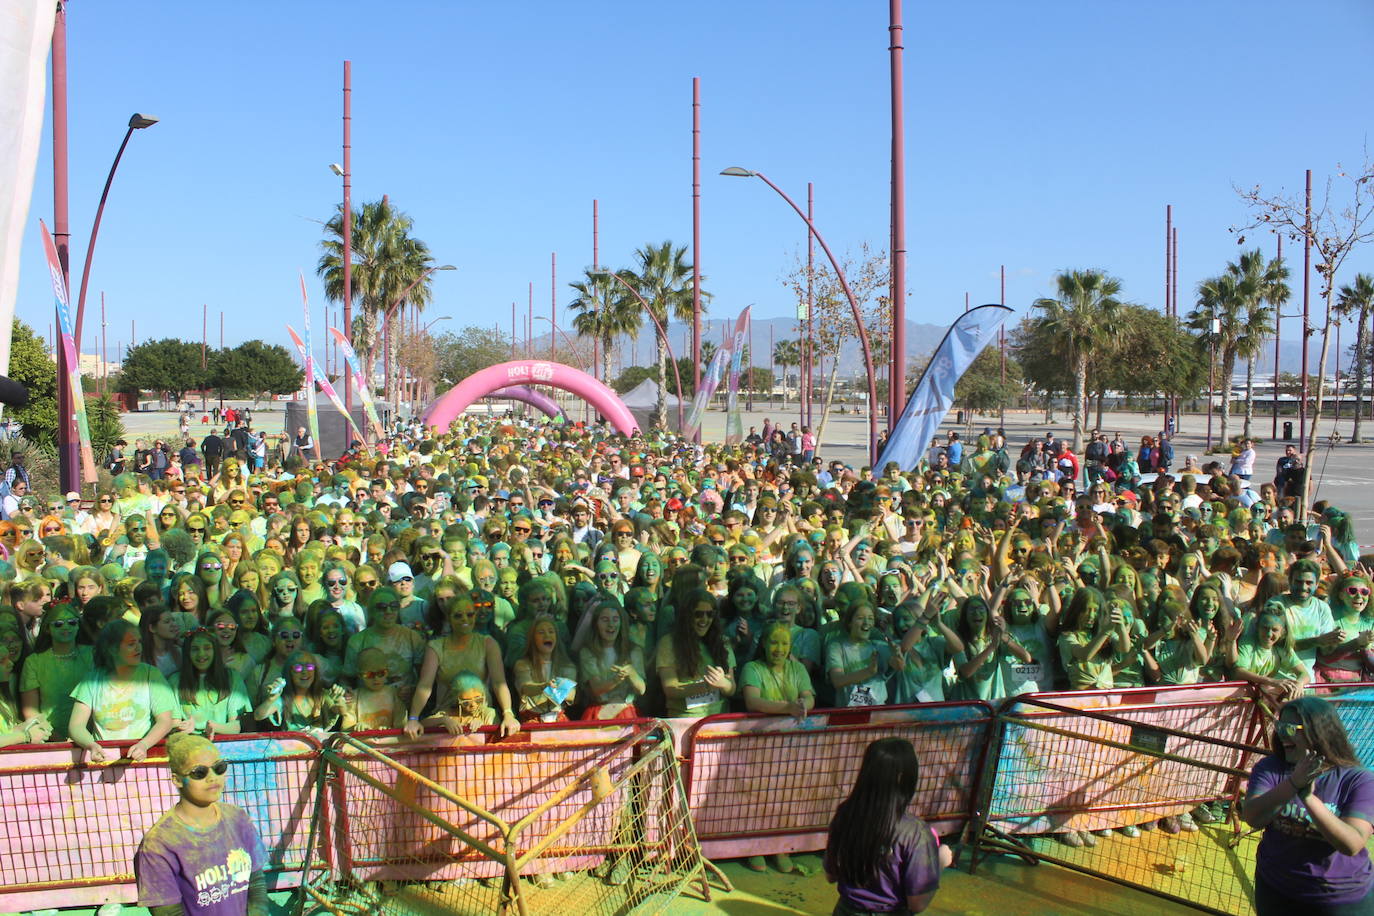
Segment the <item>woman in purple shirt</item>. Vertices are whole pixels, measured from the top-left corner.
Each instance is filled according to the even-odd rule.
[[[1365,846],[1374,830],[1374,774],[1361,766],[1334,708],[1322,699],[1306,696],[1283,705],[1274,729],[1274,753],[1257,763],[1249,782],[1243,816],[1249,825],[1264,829],[1256,860],[1256,909],[1259,916],[1300,913],[1310,916],[1351,916],[1374,913],[1374,869]]]
[[[952,862],[952,855],[924,821],[908,812],[918,781],[918,764],[912,743],[904,738],[893,737],[876,740],[867,747],[856,782],[848,798],[840,804],[831,823],[824,858],[827,879],[838,884],[839,898],[831,916],[861,916],[920,912],[930,904],[938,888],[941,870]]]

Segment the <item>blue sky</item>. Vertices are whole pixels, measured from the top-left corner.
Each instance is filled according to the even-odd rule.
[[[148,111],[163,120],[132,138],[106,210],[88,294],[87,347],[106,291],[111,355],[136,318],[139,336],[200,337],[202,303],[209,304],[212,345],[222,309],[227,344],[255,337],[286,344],[285,321],[300,322],[297,271],[305,270],[318,330],[324,321],[323,295],[314,275],[321,226],[342,193],[327,164],[340,161],[342,59],[353,60],[354,204],[389,194],[441,262],[460,267],[437,275],[431,316],[452,315],[448,328],[508,321],[534,281],[536,314],[549,314],[551,252],[557,252],[560,318],[570,281],[591,261],[591,200],[600,200],[600,261],[625,267],[645,242],[691,242],[691,77],[702,78],[702,264],[719,318],[753,302],[759,318],[791,312],[780,278],[805,240],[803,224],[763,183],[716,176],[730,164],[761,170],[800,200],[815,181],[817,225],[837,251],[887,243],[889,176],[887,4],[879,0],[661,3],[322,2],[209,4],[86,0],[69,7],[73,286],[103,180],[131,112]],[[1358,164],[1368,135],[1374,5],[1362,0],[1285,3],[905,3],[909,319],[945,324],[972,301],[997,301],[999,264],[1007,265],[1007,303],[1023,311],[1062,268],[1101,267],[1122,278],[1129,299],[1162,305],[1164,205],[1172,203],[1180,237],[1181,298],[1238,252],[1229,228],[1247,217],[1233,184],[1300,190],[1306,167],[1319,185],[1338,163]],[[17,315],[46,336],[53,310],[35,225],[51,218],[51,155],[45,134],[26,239]],[[1374,270],[1374,250],[1353,258],[1349,272]]]

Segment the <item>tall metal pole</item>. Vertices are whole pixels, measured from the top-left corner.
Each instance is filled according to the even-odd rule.
[[[1171,256],[1172,278],[1172,290],[1171,295],[1175,319],[1178,319],[1178,285],[1179,279],[1178,230],[1177,226],[1172,228]],[[1178,418],[1178,402],[1177,397],[1174,402],[1174,407],[1169,417],[1173,424],[1173,428],[1176,432],[1179,425]],[[1170,432],[1170,437],[1172,440],[1174,432]],[[1166,420],[1166,429],[1169,428]]]
[[[67,67],[65,4],[59,4],[55,16],[51,47],[52,108],[53,117],[52,148],[54,216],[53,234],[65,287],[70,290],[68,162]],[[79,449],[69,386],[65,382],[70,372],[64,348],[55,344],[58,384],[57,405],[59,429],[59,475],[61,488],[64,492],[80,490]]]
[[[1278,434],[1279,396],[1280,374],[1280,347],[1282,314],[1280,304],[1275,313],[1274,372],[1273,401],[1273,413],[1271,439],[1277,440]],[[1276,233],[1277,245],[1276,261],[1281,269],[1283,260],[1282,249],[1282,235]]]
[[[1166,317],[1171,318],[1175,317],[1174,303],[1172,298],[1173,256],[1172,204],[1168,204],[1166,208],[1165,249],[1165,270],[1164,287],[1165,297],[1164,301]],[[1164,402],[1164,428],[1169,429],[1169,420],[1172,415],[1174,406],[1174,400],[1172,395],[1166,395]]]
[[[770,402],[771,406],[773,402],[773,392],[776,387],[775,367],[774,358],[774,330],[770,321],[769,328],[769,372],[770,384],[769,388]]]
[[[1309,307],[1310,299],[1311,247],[1311,169],[1306,171],[1306,192],[1304,242],[1303,302],[1301,348],[1301,381],[1299,415],[1300,420],[1299,435],[1299,452],[1306,454],[1308,381],[1308,360],[1309,338],[1311,332]]]
[[[604,316],[600,313],[605,305],[598,300],[596,304],[597,310],[593,340],[592,374],[599,379],[601,323]],[[593,273],[599,272],[599,212],[598,199],[593,199],[592,232],[593,256]]]
[[[342,222],[344,303],[343,308],[343,334],[352,343],[352,278],[351,261],[352,257],[351,240],[352,229],[351,224],[351,61],[345,60],[343,64],[343,207]],[[352,385],[344,384],[345,408],[351,412],[352,400]]]
[[[701,389],[701,312],[700,267],[701,258],[700,243],[700,77],[694,77],[692,83],[692,176],[693,260],[692,270],[693,298],[693,332],[692,355],[694,392]],[[693,437],[698,444],[702,440],[699,428]]]
[[[814,292],[813,281],[814,259],[814,239],[808,229],[807,236],[807,333],[801,343],[804,366],[803,370],[805,394],[804,424],[813,425],[813,368],[814,350],[812,342],[814,338]],[[808,182],[807,215],[809,220],[814,221],[814,187],[812,182]]]
[[[903,36],[901,0],[890,0],[890,37],[891,129],[892,259],[892,356],[889,377],[889,422],[895,424],[903,409],[905,397],[906,343],[906,294],[905,283],[906,261],[903,91]]]
[[[1005,427],[1006,370],[1007,365],[1006,358],[1006,343],[1005,328],[1001,327],[999,331],[1000,373],[1002,390],[999,405],[999,427]],[[1005,306],[1006,302],[1005,279],[1005,265],[1000,266],[1000,304]]]

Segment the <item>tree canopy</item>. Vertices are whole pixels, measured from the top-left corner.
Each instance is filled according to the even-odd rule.
[[[245,342],[231,349],[227,348],[216,352],[211,363],[210,381],[216,388],[259,394],[287,394],[300,390],[304,383],[304,372],[285,348],[255,339]]]
[[[147,390],[166,394],[175,400],[181,400],[186,391],[208,385],[210,373],[202,367],[202,349],[200,344],[171,338],[166,338],[138,344],[127,351],[120,379],[120,390],[131,393]]]
[[[467,326],[458,332],[445,332],[433,337],[435,364],[435,393],[442,393],[480,370],[509,360],[511,344],[509,337],[490,327]]]

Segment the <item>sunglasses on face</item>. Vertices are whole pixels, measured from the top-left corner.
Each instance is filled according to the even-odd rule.
[[[384,678],[388,676],[389,672],[385,669],[365,671],[360,672],[360,677],[365,679]]]
[[[284,639],[295,640],[300,639],[303,634],[300,630],[288,631],[283,630],[278,632],[276,635],[278,639]]]
[[[203,765],[197,766],[191,769],[184,774],[185,778],[195,781],[201,781],[207,778],[212,771],[217,776],[222,776],[226,774],[229,767],[229,762],[222,759],[209,766]]]
[[[62,627],[63,628],[74,628],[80,625],[78,620],[70,618],[52,622],[51,626],[54,628]]]
[[[404,576],[400,577],[394,578],[391,581],[394,583],[406,583],[413,582],[413,577],[409,576]]]
[[[327,587],[344,587],[347,583],[345,579],[329,579],[324,582]]]
[[[100,503],[111,503],[113,502],[112,498],[108,497],[101,497],[99,500]]]
[[[219,570],[223,568],[223,564],[219,562],[202,563],[202,568],[212,570]]]
[[[514,526],[512,529],[513,532],[518,533],[523,533],[527,534],[532,532],[532,528],[527,526]]]
[[[379,584],[379,582],[375,580],[358,580],[356,584],[360,589],[369,589],[376,588]]]
[[[204,526],[194,527],[188,526],[188,530],[190,534],[197,535],[203,535],[207,529]]]
[[[299,664],[292,666],[293,673],[313,673],[316,669],[316,665],[312,664]]]
[[[374,609],[379,611],[390,610],[396,610],[400,608],[400,602],[380,602],[374,605]]]
[[[1348,595],[1355,596],[1363,596],[1368,597],[1371,593],[1371,589],[1368,587],[1356,586],[1347,586],[1345,590]]]
[[[215,625],[215,628],[220,631],[224,631],[231,632],[235,631],[239,628],[237,624],[231,623],[220,623]]]
[[[1304,730],[1304,725],[1297,723],[1278,721],[1274,727],[1275,732],[1279,737],[1290,738],[1295,736]]]

